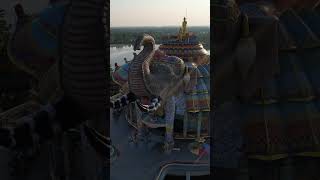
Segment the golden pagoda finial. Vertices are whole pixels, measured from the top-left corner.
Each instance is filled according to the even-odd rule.
[[[184,17],[182,24],[182,26],[179,31],[179,40],[183,40],[187,38],[188,36],[187,24],[186,17]]]
[[[182,30],[184,34],[184,36],[187,31],[187,24],[186,17],[184,17],[184,20],[182,26]]]

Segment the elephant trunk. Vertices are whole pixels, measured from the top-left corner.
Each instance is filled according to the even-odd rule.
[[[140,46],[144,46],[143,50],[137,55],[136,54],[130,65],[129,70],[129,74],[128,78],[130,90],[133,93],[137,96],[142,97],[150,97],[152,96],[151,89],[149,85],[152,80],[152,75],[150,71],[150,63],[152,59],[155,52],[155,41],[153,37],[147,34],[138,37],[135,42],[134,46],[134,50],[140,50]]]

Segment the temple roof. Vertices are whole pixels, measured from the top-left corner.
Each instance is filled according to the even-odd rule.
[[[208,54],[206,50],[204,49],[202,44],[198,41],[196,36],[195,33],[191,32],[188,31],[187,22],[186,18],[184,17],[182,24],[177,35],[171,36],[170,36],[165,40],[163,44],[160,45],[159,49],[163,51],[168,55],[175,56],[177,56],[185,60],[186,60],[190,57]]]

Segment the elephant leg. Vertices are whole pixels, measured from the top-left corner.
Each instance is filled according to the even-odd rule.
[[[173,97],[171,97],[167,102],[165,106],[165,116],[166,124],[165,141],[165,151],[166,153],[170,153],[173,148],[174,142],[173,134],[175,114],[175,98]]]
[[[144,137],[145,133],[145,128],[146,128],[143,122],[143,112],[139,110],[139,109],[135,103],[134,106],[134,107],[136,115],[137,131],[137,133],[135,138],[142,139]],[[131,115],[130,119],[134,118]]]
[[[187,136],[188,121],[189,115],[187,111],[186,111],[184,116],[183,129],[183,137],[186,138]]]
[[[201,132],[202,118],[203,115],[201,111],[198,113],[197,128],[197,139],[200,139]]]

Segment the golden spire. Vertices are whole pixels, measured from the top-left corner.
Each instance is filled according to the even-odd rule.
[[[187,24],[186,17],[184,17],[182,24],[182,26],[179,31],[179,39],[182,40],[186,39],[188,36]]]

